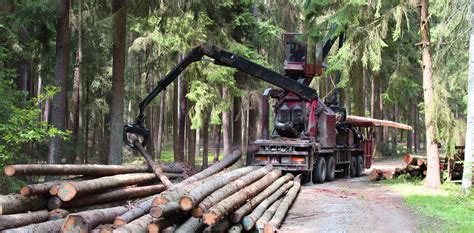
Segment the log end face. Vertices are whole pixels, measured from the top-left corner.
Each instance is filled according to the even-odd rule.
[[[277,231],[276,227],[275,227],[271,224],[266,224],[263,229],[263,233],[276,233]]]
[[[62,227],[61,228],[61,233],[73,232],[80,233],[86,233],[90,231],[88,223],[81,217],[78,215],[69,215],[66,219]]]
[[[50,195],[55,196],[57,195],[59,188],[59,186],[55,185],[53,185],[49,190]]]
[[[247,231],[249,231],[254,227],[255,223],[255,222],[251,216],[247,216],[243,218],[242,222],[243,228]]]
[[[218,222],[219,220],[219,216],[212,212],[207,212],[202,215],[203,222],[207,225],[209,225],[209,226],[214,224]]]
[[[153,223],[149,223],[147,226],[148,232],[151,233],[156,233],[160,232],[159,227],[157,224]]]
[[[71,184],[69,183],[64,183],[59,186],[59,187],[57,195],[62,201],[69,201],[73,199],[76,196],[77,192],[76,188]]]
[[[4,174],[7,176],[13,176],[15,173],[15,168],[13,166],[9,165],[10,166],[6,166],[4,169]]]
[[[128,222],[125,220],[119,217],[116,217],[113,222],[114,225],[122,226],[127,224]]]
[[[31,191],[30,187],[26,186],[24,188],[23,186],[20,190],[20,194],[25,197],[29,197],[31,195]]]
[[[163,213],[164,212],[160,209],[162,208],[156,207],[152,207],[150,210],[150,215],[155,218],[159,218],[162,217]]]
[[[184,211],[188,211],[192,209],[193,207],[193,202],[191,198],[185,196],[181,198],[179,202],[180,208]]]
[[[192,211],[192,216],[198,218],[202,217],[202,216],[204,212],[204,210],[203,209],[199,207],[195,207]]]

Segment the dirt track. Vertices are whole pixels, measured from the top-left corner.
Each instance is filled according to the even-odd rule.
[[[367,176],[350,179],[338,179],[332,182],[316,185],[304,185],[301,190],[295,203],[294,203],[281,227],[281,232],[355,232],[413,232],[419,230],[416,221],[417,217],[406,207],[400,195],[384,187],[380,184],[368,181]],[[392,161],[376,163],[373,167],[391,167],[395,165]]]

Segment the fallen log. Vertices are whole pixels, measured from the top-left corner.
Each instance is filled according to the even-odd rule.
[[[256,230],[260,232],[263,231],[264,226],[269,222],[278,208],[278,207],[281,203],[283,201],[284,197],[282,197],[273,203],[263,214],[255,223]],[[246,229],[246,223],[244,223],[244,229]]]
[[[276,232],[276,231],[283,221],[283,220],[298,194],[300,189],[300,183],[299,179],[294,182],[295,183],[294,185],[288,192],[278,207],[270,221],[264,226],[264,233],[271,233]]]
[[[214,205],[225,198],[237,191],[252,183],[257,180],[269,173],[273,168],[271,165],[266,165],[268,166],[263,167],[244,176],[234,181],[215,191],[204,199],[204,200],[200,202],[198,206],[193,209],[192,214],[195,217],[201,217],[204,213],[206,211]]]
[[[243,231],[243,227],[242,224],[238,223],[234,225],[228,230],[228,233],[241,233]]]
[[[167,188],[161,184],[159,185],[155,185],[136,187],[126,187],[98,194],[93,194],[81,197],[75,198],[70,201],[60,203],[59,207],[66,208],[78,207],[110,202],[127,199],[144,197],[156,194],[165,190]],[[48,207],[50,207],[49,203],[48,201]]]
[[[32,224],[25,226],[17,228],[14,228],[2,231],[2,233],[25,233],[25,232],[30,233],[34,233],[55,232],[59,232],[63,223],[64,223],[64,219],[59,219],[57,220],[53,220],[45,222],[34,224]]]
[[[71,179],[65,180],[58,180],[40,183],[27,185],[21,188],[20,190],[20,194],[26,197],[34,195],[38,195],[47,194],[52,187],[60,185],[62,183],[70,181],[76,181],[83,180],[83,177],[76,177]],[[57,190],[56,193],[52,194],[53,195],[57,195]]]
[[[103,191],[114,188],[127,186],[146,183],[155,179],[155,175],[151,173],[135,173],[133,174],[125,174],[110,176],[89,180],[78,182],[69,182],[63,183],[59,186],[59,190],[57,196],[63,201],[71,201],[74,197],[92,193],[97,192]]]
[[[150,208],[150,215],[155,218],[167,217],[173,214],[174,214],[178,213],[180,209],[177,201],[174,201],[163,204]]]
[[[179,201],[179,205],[182,210],[187,211],[193,208],[207,196],[216,190],[243,176],[248,173],[256,170],[258,167],[245,167],[227,173],[217,178],[211,182],[204,183],[193,189],[188,193],[183,196]]]
[[[50,211],[47,216],[48,216],[48,220],[54,220],[66,218],[68,214],[69,215],[70,214],[69,211],[62,209],[57,209]]]
[[[91,210],[73,214],[68,215],[64,222],[63,226],[61,228],[61,232],[89,232],[100,224],[112,222],[116,216],[120,215],[128,211],[128,207],[118,206],[120,207],[115,207],[104,209]]]
[[[166,187],[167,188],[169,188],[173,185],[163,171],[162,167],[154,161],[152,156],[145,150],[143,146],[140,142],[137,135],[133,134],[129,136],[135,147],[145,159],[148,165],[156,176]]]
[[[218,222],[212,225],[207,226],[203,231],[203,233],[226,233],[230,226],[230,220],[227,218],[223,218]]]
[[[184,233],[195,232],[199,232],[203,229],[205,225],[200,218],[191,217],[187,220],[181,225],[176,229],[175,233]]]
[[[204,223],[208,225],[212,225],[216,223],[236,207],[240,207],[247,200],[255,196],[267,187],[281,176],[282,172],[280,169],[274,169],[269,173],[262,178],[248,186],[224,199],[213,206],[207,211],[203,215],[203,219]]]
[[[0,195],[0,215],[4,215],[11,214],[21,213],[29,211],[34,211],[44,209],[46,209],[47,205],[47,200],[45,197],[37,195],[33,196],[27,197],[17,194],[11,194],[9,195]]]
[[[97,176],[106,176],[133,173],[144,173],[152,171],[147,165],[108,165],[86,164],[78,165],[80,164],[17,164],[15,165],[10,165],[5,167],[4,170],[5,175],[10,176],[35,175],[44,175],[48,176],[65,175],[74,175]],[[171,173],[182,173],[183,169],[167,167],[168,166],[162,166],[164,172]]]
[[[233,213],[232,212],[231,218],[232,222],[237,223],[241,221],[244,216],[251,212],[253,208],[260,204],[264,199],[268,197],[274,193],[279,189],[282,188],[282,193],[288,189],[294,184],[290,183],[292,184],[285,186],[282,186],[289,181],[294,178],[293,174],[289,173],[288,172],[285,176],[281,177],[269,186],[262,192],[250,200],[244,205],[242,206]]]
[[[101,229],[100,233],[112,233],[110,232],[117,233],[146,233],[148,224],[152,222],[153,218],[148,214],[136,219],[129,223],[125,225],[123,225],[117,228],[112,230],[108,229],[105,228]]]
[[[43,222],[48,220],[48,211],[46,210],[39,210],[41,211],[36,211],[32,212],[16,214],[8,215],[1,215],[0,218],[0,231],[7,229],[20,227],[25,226],[30,224]]]

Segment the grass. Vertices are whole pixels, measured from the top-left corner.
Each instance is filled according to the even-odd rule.
[[[421,231],[464,232],[473,232],[474,226],[474,189],[472,189],[471,194],[465,197],[460,194],[460,186],[449,182],[445,182],[440,190],[431,190],[424,187],[421,180],[417,180],[411,181],[401,178],[397,179],[384,181],[385,185],[401,194],[404,198],[408,206],[423,216],[427,217],[435,222],[435,224],[422,224]]]

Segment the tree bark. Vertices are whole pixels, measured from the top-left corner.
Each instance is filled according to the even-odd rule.
[[[222,113],[222,120],[223,134],[224,140],[223,138],[224,148],[224,154],[227,155],[231,153],[231,145],[232,141],[230,137],[231,137],[230,112],[230,110],[227,110]],[[228,101],[230,97],[229,91],[225,86],[223,89],[223,100]]]
[[[110,111],[111,113],[110,136],[108,156],[108,164],[121,164],[123,159],[122,156],[122,150],[123,142],[122,138],[124,119],[123,120],[124,112],[124,74],[126,62],[125,38],[126,36],[126,10],[127,12],[126,0],[115,0],[112,2],[113,14],[113,23],[114,33],[113,54],[112,85],[111,95],[112,95]]]
[[[471,28],[469,50],[469,63],[468,84],[468,88],[467,123],[466,138],[464,154],[464,163],[462,181],[462,191],[466,196],[469,195],[470,189],[472,185],[472,174],[474,158],[474,145],[470,143],[474,142],[474,1],[471,1],[470,8],[470,18]]]
[[[289,189],[294,185],[294,181],[289,181],[282,186],[263,201],[248,215],[243,218],[242,223],[245,230],[251,230],[255,225],[258,219],[260,219],[267,209],[276,201]],[[237,214],[241,214],[241,211],[237,210]],[[236,217],[234,218],[233,216],[233,219],[237,219]]]
[[[172,215],[179,215],[180,210],[178,201],[172,201],[167,203],[152,207],[150,210],[150,215],[155,218],[168,217],[169,217]]]
[[[216,162],[220,161],[219,160],[220,146],[220,138],[221,125],[217,125],[217,124],[212,126],[212,137],[214,142],[213,146],[214,152],[213,150],[214,157],[213,161]]]
[[[153,218],[148,214],[147,214],[125,225],[123,225],[116,229],[109,231],[108,230],[102,231],[101,229],[100,233],[104,232],[123,233],[147,233],[147,228],[148,224],[152,222]]]
[[[89,180],[78,182],[70,182],[64,183],[59,186],[59,190],[57,196],[63,201],[69,201],[77,196],[81,196],[86,194],[98,192],[114,188],[146,183],[155,180],[156,178],[155,174],[151,173],[138,173],[134,174],[125,174],[110,176]]]
[[[434,96],[432,70],[432,60],[430,48],[429,21],[428,23],[429,17],[428,11],[429,5],[429,0],[421,0],[421,21],[420,23],[422,39],[422,55],[423,77],[423,83],[425,111],[426,142],[427,146],[426,150],[428,158],[428,166],[425,184],[427,187],[438,190],[441,184],[440,179],[438,148],[435,136],[436,136],[436,128],[433,121],[433,100]]]
[[[231,224],[229,219],[227,218],[223,218],[223,219],[216,223],[212,225],[206,227],[203,231],[203,233],[227,233],[228,228],[229,230],[230,224]]]
[[[20,213],[30,211],[34,211],[44,209],[47,207],[47,198],[40,196],[36,196],[24,197],[18,194],[12,194],[8,195],[0,195],[0,215],[4,215]]]
[[[120,206],[118,207],[114,207],[105,209],[101,209],[86,211],[74,214],[70,214],[64,221],[64,223],[61,228],[61,232],[89,232],[100,224],[108,223],[113,221],[115,217],[124,213],[128,211],[127,207]]]
[[[130,210],[118,216],[113,220],[113,224],[121,226],[121,225],[125,225],[130,222],[142,216],[146,213],[150,211],[152,202],[154,198],[155,197],[159,195],[154,195],[156,196],[149,197],[144,200],[139,204]]]
[[[285,197],[282,197],[276,201],[267,209],[265,211],[261,217],[259,218],[255,224],[257,231],[262,232],[263,232],[265,224],[267,224],[271,219],[275,213],[278,208],[278,207],[282,202],[284,198]],[[244,225],[244,230],[245,228],[245,223]]]
[[[166,110],[165,105],[166,92],[167,91],[163,90],[161,95],[160,102],[159,124],[159,125],[157,141],[157,146],[156,150],[157,150],[156,158],[159,159],[161,158],[162,146],[164,133],[167,129],[165,127],[165,119],[164,119],[166,114],[165,111]]]
[[[47,214],[48,220],[54,220],[63,219],[67,217],[70,213],[69,211],[62,209],[55,209],[51,211]]]
[[[269,223],[265,225],[264,230],[265,233],[273,233],[281,224],[289,209],[296,198],[300,189],[300,181],[296,180],[293,187],[289,190],[285,197],[280,204],[277,209],[275,213]]]
[[[24,232],[33,233],[54,232],[59,232],[61,229],[62,224],[64,223],[64,219],[60,219],[58,220],[53,220],[36,224],[33,224],[22,227],[10,229],[2,231],[2,233],[26,233]]]
[[[174,224],[178,224],[183,222],[189,218],[187,214],[180,214],[182,215],[173,216],[173,218],[162,218],[155,220],[148,224],[148,228],[147,226],[149,232],[152,233],[164,232],[164,228],[165,229],[174,225]]]
[[[178,117],[178,145],[179,143],[178,152],[178,160],[176,161],[185,161],[185,129],[186,121],[187,109],[186,107],[187,103],[186,99],[187,89],[187,82],[183,76],[181,75],[180,79],[181,83],[180,88],[180,94],[179,98],[180,104],[180,109]]]
[[[232,182],[217,190],[210,195],[205,198],[202,202],[200,202],[198,206],[194,208],[192,213],[194,217],[200,217],[208,210],[216,204],[227,197],[239,190],[254,182],[267,174],[273,170],[273,167],[270,165],[266,165],[268,166],[263,167],[244,176]]]
[[[365,116],[365,97],[364,93],[366,93],[363,88],[364,86],[363,69],[362,62],[355,62],[352,67],[351,70],[351,78],[353,95],[353,107],[351,113],[352,115],[361,116]]]
[[[232,146],[235,147],[241,147],[242,143],[242,122],[243,116],[242,118],[243,113],[242,108],[242,98],[240,97],[234,97],[233,100],[233,122],[232,120],[233,125],[232,130],[233,135],[232,138]],[[240,73],[238,72],[237,71],[236,76]]]
[[[209,147],[209,117],[210,114],[207,110],[204,114],[203,125],[202,131],[203,139],[203,158],[202,169],[206,169],[208,166]]]
[[[70,18],[71,0],[58,0],[58,12],[56,48],[55,78],[53,82],[54,86],[59,87],[59,92],[52,98],[51,121],[51,125],[61,130],[66,130],[66,114],[67,92],[67,80],[69,59],[71,30],[70,25]],[[48,158],[48,163],[53,164],[60,163],[64,155],[64,140],[57,136],[56,137],[52,137],[49,145]]]
[[[222,176],[218,177],[214,181],[205,183],[195,188],[181,198],[179,203],[181,210],[186,211],[190,210],[196,206],[206,197],[216,190],[243,176],[248,173],[256,170],[256,167],[245,167],[227,173]]]
[[[48,211],[46,210],[39,210],[41,211],[36,211],[32,212],[16,214],[8,215],[1,215],[0,218],[0,231],[7,229],[20,227],[32,224],[37,223],[43,222],[48,220]]]
[[[252,209],[258,205],[263,201],[274,193],[280,191],[281,189],[283,193],[285,191],[288,189],[292,186],[292,182],[288,185],[284,185],[290,182],[287,182],[294,178],[294,177],[291,173],[287,173],[285,176],[281,177],[256,196],[250,200],[244,205],[242,206],[233,213],[231,217],[232,222],[237,223],[241,221],[243,217],[252,211]]]
[[[172,109],[173,137],[173,143],[174,161],[180,161],[179,154],[179,147],[180,145],[178,144],[179,140],[179,136],[178,129],[179,125],[178,114],[178,105],[179,97],[178,93],[179,87],[178,79],[177,78],[174,82],[173,87],[173,104]],[[179,54],[178,58],[178,62],[182,61],[181,60],[181,56]]]
[[[204,222],[208,225],[212,225],[216,223],[231,211],[233,211],[233,208],[241,206],[248,199],[250,199],[255,196],[271,184],[281,176],[282,172],[280,169],[275,169],[268,173],[262,178],[241,190],[231,195],[218,203],[212,207],[204,213],[203,218]]]

